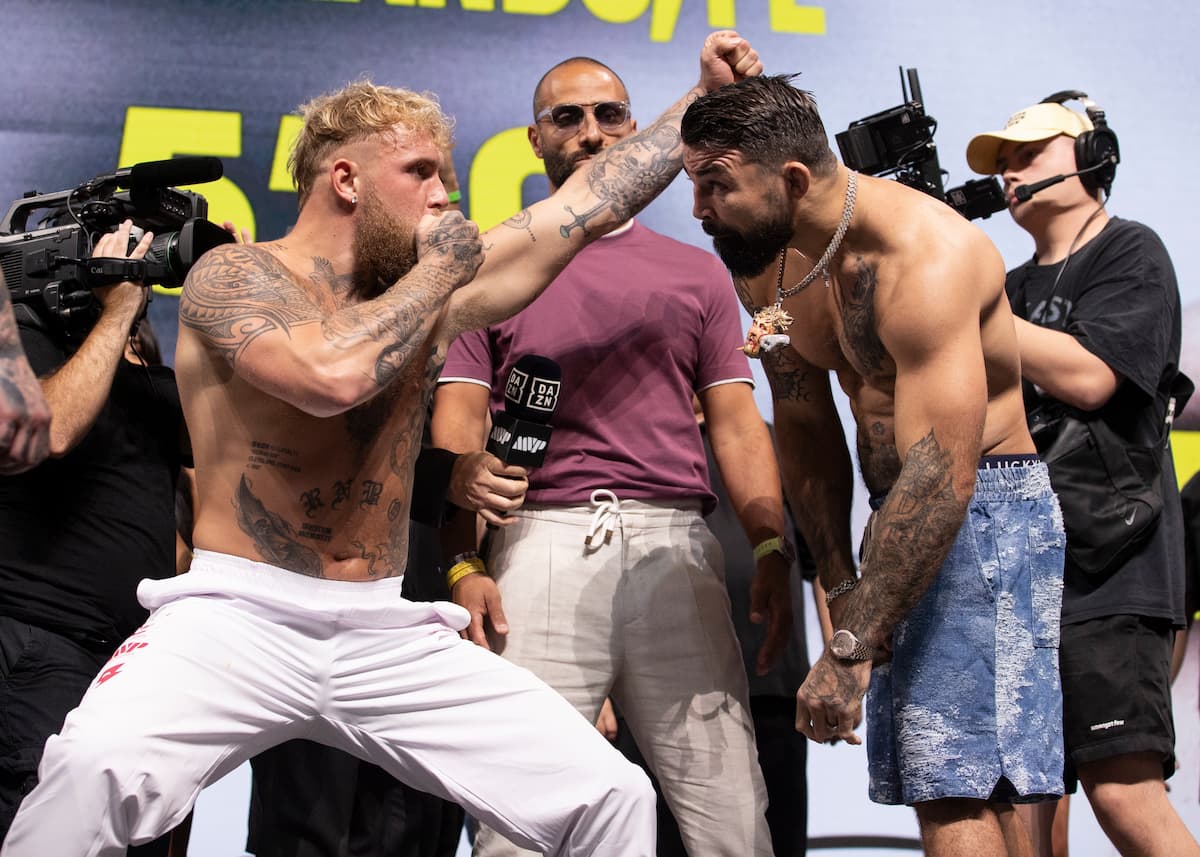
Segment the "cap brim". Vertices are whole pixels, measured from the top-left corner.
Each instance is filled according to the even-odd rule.
[[[1058,136],[1064,133],[1062,129],[1032,128],[1022,128],[1015,126],[1009,129],[977,135],[968,144],[966,158],[969,167],[975,172],[986,175],[997,174],[997,158],[1000,147],[1005,142],[1029,142],[1043,140]]]

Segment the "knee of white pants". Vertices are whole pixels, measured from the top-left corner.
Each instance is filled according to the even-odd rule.
[[[642,853],[641,847],[649,848],[647,854],[653,853],[657,815],[657,798],[649,778],[640,767],[622,760],[623,764],[612,768],[602,795],[592,802],[579,823],[585,830],[583,838],[600,845],[595,853],[629,855]],[[622,843],[614,851],[609,843]]]

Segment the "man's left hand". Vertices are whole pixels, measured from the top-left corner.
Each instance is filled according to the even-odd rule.
[[[793,616],[790,589],[790,564],[779,552],[770,552],[757,561],[756,573],[751,583],[750,596],[750,620],[756,624],[768,623],[766,637],[759,651],[756,663],[757,675],[765,675],[779,659],[787,645],[793,622]]]

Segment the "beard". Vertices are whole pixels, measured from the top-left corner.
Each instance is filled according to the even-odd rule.
[[[594,148],[584,147],[573,155],[566,155],[562,151],[546,148],[543,152],[543,163],[547,176],[553,187],[560,189],[570,176],[579,166],[584,158],[597,155],[602,149],[598,146]]]
[[[752,223],[745,232],[713,226],[703,222],[702,227],[706,233],[713,237],[714,248],[722,261],[735,277],[753,277],[761,274],[786,246],[793,236],[793,229],[785,209],[779,208],[779,216],[767,216]],[[768,201],[768,209],[774,208]]]
[[[361,206],[352,244],[354,259],[354,291],[363,297],[370,298],[381,294],[412,269],[418,261],[415,225],[403,223],[390,214],[371,189],[364,188],[361,198]]]

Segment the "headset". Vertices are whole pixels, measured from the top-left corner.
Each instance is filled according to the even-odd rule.
[[[1043,99],[1041,103],[1056,103],[1062,105],[1067,101],[1078,100],[1083,104],[1087,115],[1095,129],[1081,133],[1075,138],[1075,162],[1079,177],[1085,188],[1093,195],[1099,190],[1103,190],[1106,198],[1110,195],[1120,157],[1117,135],[1107,124],[1105,111],[1091,100],[1086,93],[1078,90],[1063,90],[1052,94]]]

